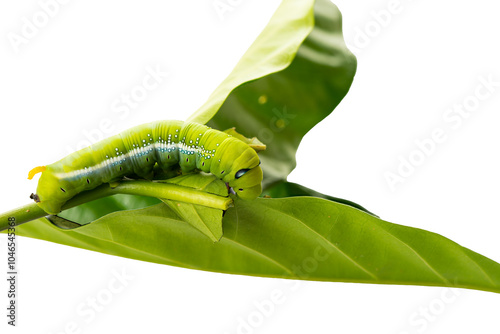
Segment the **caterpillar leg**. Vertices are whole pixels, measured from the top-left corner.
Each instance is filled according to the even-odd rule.
[[[115,181],[111,181],[110,180],[109,185],[111,188],[116,188],[120,183],[121,182]]]
[[[39,196],[36,194],[33,193],[30,195],[30,199],[32,199],[37,203],[41,202],[40,201]]]

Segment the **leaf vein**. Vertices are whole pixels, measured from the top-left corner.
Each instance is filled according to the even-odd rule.
[[[265,207],[267,208],[287,216],[293,219],[294,220],[299,222],[315,234],[317,235],[324,240],[341,254],[346,258],[349,260],[360,269],[376,280],[378,280],[378,277],[367,269],[362,265],[347,254],[340,249],[339,247],[334,244],[324,236],[318,232],[313,229],[304,222],[301,220],[289,214],[276,209],[271,207]]]
[[[234,243],[238,245],[239,245],[245,249],[250,250],[251,252],[256,254],[267,260],[272,263],[280,267],[286,271],[288,273],[293,276],[296,276],[293,272],[284,265],[279,262],[276,260],[260,252],[255,249],[238,242],[233,239],[225,238],[223,239]]]
[[[441,279],[444,283],[449,285],[449,286],[453,285],[448,281],[450,280],[447,279],[443,276],[432,266],[412,247],[407,243],[402,240],[386,229],[379,225],[377,225],[379,228],[387,234],[391,236],[411,250],[422,262],[430,268],[433,273]]]

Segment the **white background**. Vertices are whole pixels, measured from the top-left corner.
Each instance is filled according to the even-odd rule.
[[[500,81],[499,5],[492,1],[400,1],[398,7],[387,1],[336,1],[343,15],[345,39],[358,58],[358,70],[351,90],[336,110],[304,138],[297,155],[298,166],[288,179],[328,194],[358,202],[388,221],[434,231],[496,261],[500,261],[498,198],[500,161],[498,157],[500,86],[455,128],[443,119],[448,109],[472,99],[482,77]],[[0,94],[2,157],[0,187],[1,191],[0,212],[25,204],[37,183],[25,179],[30,168],[54,162],[85,143],[88,132],[97,140],[102,135],[108,136],[138,124],[159,119],[185,119],[200,106],[225,77],[268,21],[280,1],[230,1],[232,9],[220,17],[210,1],[114,1],[71,1],[61,5],[50,21],[16,50],[8,39],[9,33],[20,34],[26,18],[31,21],[42,10],[38,1],[1,2],[0,7]],[[6,280],[0,280],[0,332],[17,333],[305,333],[497,333],[500,296],[491,293],[458,289],[337,283],[301,282],[227,275],[189,270],[120,258],[26,238],[18,238],[19,292],[18,327],[14,330],[6,325]],[[414,141],[429,138],[437,127],[448,137],[392,191],[383,175],[397,171],[400,156],[407,159],[418,148]],[[129,114],[114,112],[118,98],[141,84],[149,66],[170,73]],[[87,300],[107,295],[115,273],[124,271],[132,277],[105,305],[91,317]],[[275,289],[283,294],[282,303],[275,304],[272,314],[263,314],[256,305],[269,299]],[[328,146],[331,155],[317,164],[317,143]],[[0,237],[0,262],[7,262],[5,236]],[[241,325],[261,318],[260,326]],[[375,14],[392,9],[390,16]]]

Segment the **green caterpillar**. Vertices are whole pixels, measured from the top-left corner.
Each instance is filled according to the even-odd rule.
[[[74,196],[83,191],[92,189],[102,184],[117,181],[126,176],[137,176],[147,179],[153,179],[155,163],[165,172],[179,166],[183,173],[198,170],[215,175],[227,184],[230,191],[243,199],[255,199],[260,195],[263,176],[259,158],[254,149],[241,140],[224,132],[212,129],[201,124],[178,121],[156,121],[131,128],[119,134],[103,140],[69,155],[53,164],[34,168],[29,172],[28,179],[32,179],[35,174],[42,172],[36,192],[32,197],[44,211],[50,214],[60,213],[63,204]]]

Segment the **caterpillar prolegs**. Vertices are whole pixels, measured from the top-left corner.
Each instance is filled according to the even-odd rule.
[[[260,195],[263,176],[258,155],[248,144],[224,132],[213,129],[201,124],[178,121],[156,121],[131,128],[117,135],[110,137],[69,155],[53,164],[32,169],[27,177],[31,180],[36,173],[42,173],[38,183],[36,194],[32,196],[41,208],[49,214],[59,214],[64,203],[82,191],[93,189],[104,183],[113,182],[126,176],[135,175],[147,179],[152,179],[155,164],[166,172],[177,165],[184,172],[199,170],[212,174],[225,182],[236,195],[243,199],[254,199]]]

